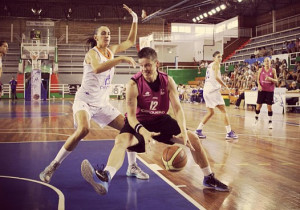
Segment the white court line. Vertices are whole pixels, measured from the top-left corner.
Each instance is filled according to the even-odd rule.
[[[60,142],[64,142],[67,140],[47,140],[45,141],[36,141],[20,142],[0,142],[0,144],[13,144],[28,143],[51,143]],[[84,140],[84,139],[80,141],[85,142],[87,142],[92,141],[90,142],[100,141],[98,142],[103,141],[114,141],[114,139],[92,139]]]
[[[160,173],[157,171],[157,167],[158,168],[162,169],[156,164],[149,164],[140,157],[137,154],[137,158],[145,165],[150,169],[163,180],[173,188],[180,194],[189,201],[195,206],[200,209],[205,209],[202,205],[197,202],[191,197],[188,195],[177,186],[165,177]]]
[[[40,134],[44,134],[48,135],[52,134],[56,135],[65,136],[69,137],[70,135],[65,134],[55,133],[41,132],[26,132],[28,131],[24,132],[1,132],[0,130],[0,133],[7,133],[22,134],[26,134],[24,133],[31,134],[29,133],[33,134],[37,134],[36,133]]]
[[[73,130],[75,130],[75,128],[61,128],[63,127],[55,128],[44,128],[38,127],[40,128],[19,128],[15,129],[17,128],[7,129],[1,128],[0,130],[6,130],[8,131],[13,130],[11,131],[18,130],[16,131],[21,130],[35,130],[33,129],[40,130],[45,130],[58,129]],[[109,128],[105,129],[101,128],[90,128],[90,130],[104,130],[106,131],[111,130],[115,130],[117,129]]]
[[[294,139],[299,140],[299,138],[295,137],[290,137],[286,136],[284,137],[272,136],[266,135],[250,134],[236,133],[238,132],[235,133],[239,136],[250,136],[263,138],[267,138],[282,139]],[[206,132],[206,131],[203,133],[207,134],[205,133],[210,133],[220,135],[226,135],[226,133],[220,132],[221,133],[210,131],[211,132]],[[193,129],[187,128],[191,131],[195,130]]]
[[[57,188],[49,184],[34,180],[25,178],[17,177],[8,176],[4,176],[0,175],[0,178],[6,178],[22,180],[27,181],[33,182],[44,185],[50,188],[55,191],[58,195],[59,198],[58,203],[58,210],[64,210],[65,208],[65,198],[62,192]]]

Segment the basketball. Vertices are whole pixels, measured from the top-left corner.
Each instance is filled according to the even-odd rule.
[[[166,169],[167,170],[174,171],[178,171],[182,170],[185,166],[187,162],[187,156],[185,151],[182,147],[178,146],[170,146],[163,150],[162,161]]]

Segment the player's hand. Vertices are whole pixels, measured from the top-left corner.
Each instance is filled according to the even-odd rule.
[[[173,135],[173,138],[182,138],[184,142],[184,146],[186,146],[192,150],[192,151],[196,151],[195,150],[190,141],[188,137],[187,133],[183,134],[181,133],[176,136]]]
[[[133,18],[137,18],[137,14],[133,11],[132,10],[132,9],[127,6],[128,5],[123,4],[123,8],[125,9],[131,14]]]
[[[122,61],[128,63],[132,66],[134,67],[132,68],[136,68],[136,63],[132,57],[130,57],[122,56],[121,59],[122,57]]]
[[[258,91],[262,91],[262,87],[260,86],[258,86]]]
[[[159,134],[161,133],[153,132],[149,132],[149,131],[145,129],[141,134],[143,136],[145,143],[145,148],[146,152],[151,151],[151,143],[154,142],[156,141],[152,138],[155,136],[161,135]]]

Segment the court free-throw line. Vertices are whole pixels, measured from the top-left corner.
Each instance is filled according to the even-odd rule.
[[[16,179],[26,181],[28,181],[44,185],[47,187],[51,188],[53,190],[57,193],[59,198],[58,203],[58,210],[65,210],[65,198],[62,192],[57,188],[49,184],[45,183],[44,183],[40,181],[24,178],[19,177],[5,176],[0,175],[0,178],[5,178]]]

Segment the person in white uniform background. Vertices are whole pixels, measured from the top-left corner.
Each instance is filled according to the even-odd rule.
[[[107,125],[119,130],[124,126],[124,116],[115,108],[109,103],[109,86],[113,78],[114,72],[114,66],[122,62],[127,62],[135,68],[136,64],[132,57],[121,56],[114,58],[114,54],[126,50],[135,44],[137,31],[137,23],[138,19],[136,14],[130,8],[123,4],[123,8],[127,10],[133,17],[133,22],[127,40],[118,45],[109,46],[111,38],[110,29],[104,25],[95,30],[94,37],[88,40],[92,47],[85,56],[83,64],[84,69],[82,81],[82,85],[76,93],[73,108],[74,124],[76,128],[75,132],[70,136],[62,147],[53,161],[40,174],[40,179],[44,182],[49,183],[54,172],[62,162],[75,148],[81,139],[82,139],[89,133],[90,125],[90,120],[93,119],[99,126],[103,127]],[[128,152],[129,166],[127,172],[127,176],[135,176],[140,179],[149,179],[149,175],[143,172],[136,164],[136,152]]]
[[[214,110],[216,106],[221,112],[224,118],[224,122],[227,133],[226,135],[226,139],[235,139],[239,138],[231,128],[228,115],[225,108],[225,103],[220,91],[222,86],[226,88],[230,92],[226,84],[222,81],[221,77],[220,66],[222,60],[222,56],[219,51],[215,51],[213,55],[214,61],[208,65],[206,72],[205,85],[204,83],[203,95],[206,105],[208,111],[201,122],[196,130],[196,134],[201,138],[206,138],[206,136],[202,134],[202,130],[204,126],[210,118],[214,115]]]
[[[5,41],[0,41],[0,78],[1,80],[2,72],[2,60],[3,56],[7,54],[8,48],[8,43]]]

